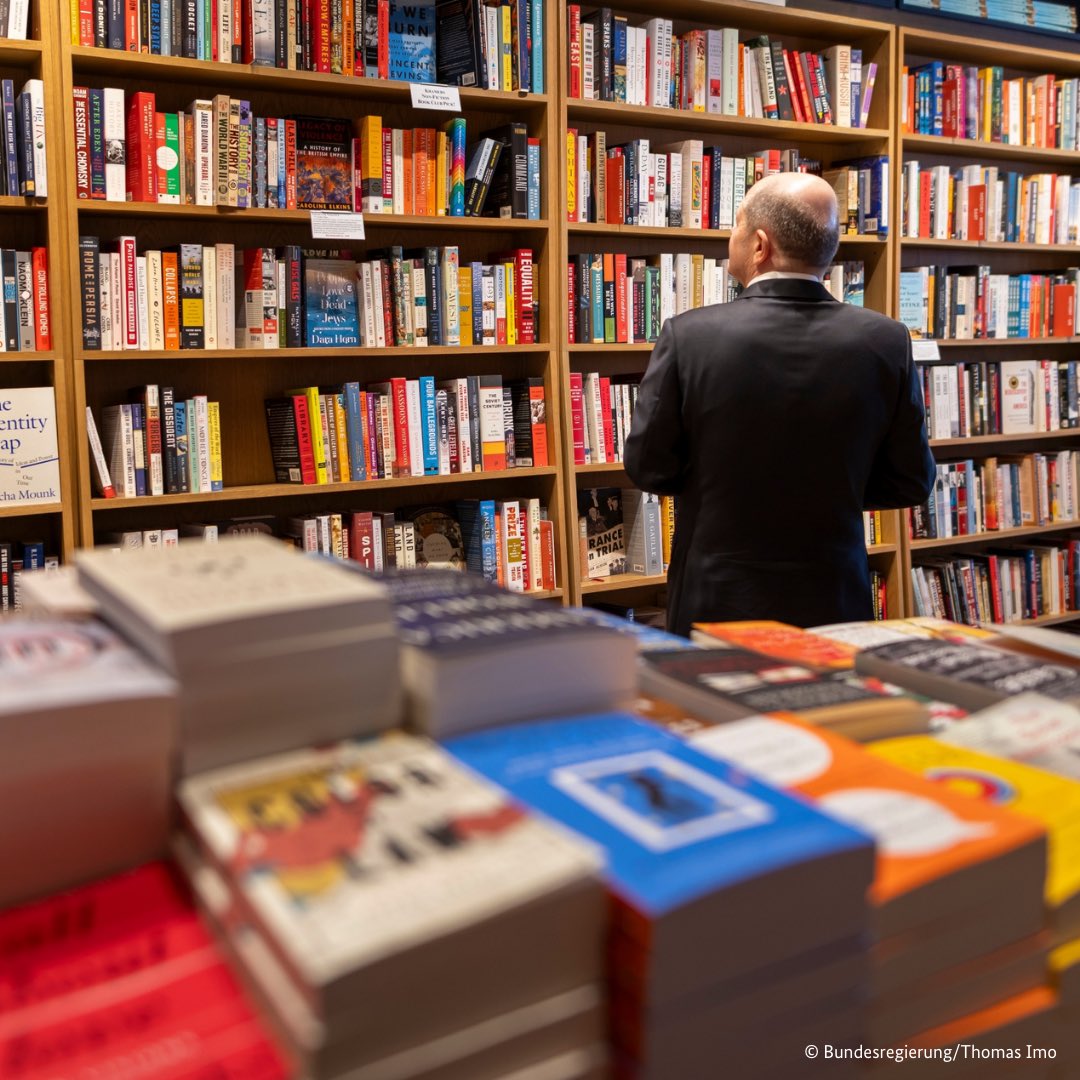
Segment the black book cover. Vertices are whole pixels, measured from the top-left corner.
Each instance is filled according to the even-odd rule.
[[[100,295],[99,290],[99,239],[95,236],[80,236],[79,241],[81,289],[82,293],[82,340],[84,350],[101,351]]]
[[[478,18],[480,5],[479,0],[437,0],[435,8],[436,30],[436,78],[439,83],[469,87],[481,87],[485,68],[481,54]]]
[[[525,219],[528,215],[528,130],[525,122],[513,121],[498,128],[484,133],[483,137],[490,138],[500,143],[502,148],[492,178],[485,211],[487,216]]]
[[[286,315],[286,348],[304,348],[304,289],[303,260],[300,247],[296,245],[288,245],[282,250],[285,263],[286,291],[285,305]]]
[[[177,451],[175,417],[175,392],[172,386],[162,386],[160,390],[160,411],[163,467],[165,494],[180,494],[181,488],[177,479]]]
[[[513,416],[514,451],[516,467],[530,468],[534,466],[534,454],[532,434],[530,391],[530,379],[510,380],[504,384],[504,391],[508,391],[511,397]]]

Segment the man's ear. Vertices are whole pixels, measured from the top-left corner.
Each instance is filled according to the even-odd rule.
[[[765,262],[771,254],[771,242],[767,233],[761,229],[756,229],[754,236],[754,252],[755,262],[758,264]]]

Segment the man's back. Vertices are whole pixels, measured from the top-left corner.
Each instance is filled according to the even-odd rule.
[[[684,632],[695,619],[770,617],[806,624],[838,618],[870,617],[870,596],[861,517],[863,508],[905,506],[925,500],[933,474],[905,327],[875,313],[837,303],[817,281],[783,278],[755,282],[735,302],[692,311],[666,323],[643,386],[625,456],[628,475],[643,490],[680,494],[677,543],[671,570],[671,628]]]

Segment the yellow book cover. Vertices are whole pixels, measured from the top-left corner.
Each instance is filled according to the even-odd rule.
[[[463,346],[471,346],[474,341],[473,335],[472,284],[472,271],[471,266],[464,265],[459,267],[458,274],[458,298],[460,341]]]
[[[692,307],[697,308],[704,306],[704,256],[698,252],[691,255],[692,267],[692,292],[691,301]]]
[[[344,402],[344,391],[333,394],[331,399],[334,410],[337,448],[340,474],[343,481],[349,481],[351,477],[351,470],[346,413]]]
[[[436,190],[435,212],[437,216],[447,216],[448,200],[447,184],[449,169],[449,150],[447,132],[440,130],[437,133]]]
[[[288,394],[303,394],[307,400],[311,431],[312,449],[315,462],[317,484],[329,484],[328,465],[326,458],[324,438],[318,387],[312,386],[288,390]]]
[[[514,267],[513,262],[505,262],[504,267],[506,286],[506,323],[507,345],[517,345],[515,282]]]
[[[1056,910],[1074,902],[1080,903],[1080,783],[1030,766],[947,744],[928,736],[912,736],[879,741],[868,748],[872,753],[958,792],[994,805],[1007,807],[1044,825],[1048,835],[1048,867],[1045,893],[1048,906]]]
[[[216,400],[207,402],[208,432],[210,456],[210,471],[211,491],[223,490],[223,466],[221,440],[220,405]]]
[[[669,568],[675,529],[676,513],[674,496],[661,496],[661,505],[662,558],[665,571]]]
[[[501,22],[499,35],[501,48],[501,89],[506,92],[513,91],[513,71],[511,14],[509,4],[504,4],[499,7]]]
[[[576,129],[567,130],[565,147],[566,159],[566,192],[567,222],[576,222],[577,218],[576,197],[576,167],[577,145],[577,133]]]
[[[361,210],[366,213],[381,213],[383,208],[383,125],[381,116],[372,115],[361,118],[361,187],[362,193]]]

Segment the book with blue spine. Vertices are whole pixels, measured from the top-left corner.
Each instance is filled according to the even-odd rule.
[[[419,382],[423,443],[424,475],[438,475],[439,470],[438,451],[438,430],[435,406],[435,381],[433,376],[419,376]]]
[[[435,0],[418,0],[412,3],[403,4],[391,1],[389,8],[389,79],[415,83],[434,83],[436,79],[435,36]]]
[[[544,72],[544,53],[545,49],[544,32],[544,17],[545,11],[544,0],[532,0],[531,9],[531,55],[530,59],[531,75],[531,88],[533,93],[540,94],[545,93]]]
[[[612,899],[613,929],[647,952],[644,993],[656,1001],[710,983],[721,966],[726,978],[761,968],[799,952],[858,933],[867,921],[866,894],[874,875],[874,844],[868,835],[770,787],[729,764],[708,757],[672,735],[627,714],[612,712],[530,722],[450,738],[442,743],[450,753],[526,805],[604,849],[607,880]]]
[[[359,385],[357,381],[351,381],[344,384],[343,393],[349,454],[350,480],[354,482],[366,480],[365,442]]]
[[[19,193],[18,161],[14,87],[12,79],[2,79],[2,90],[3,130],[6,184],[6,194],[15,195]]]

